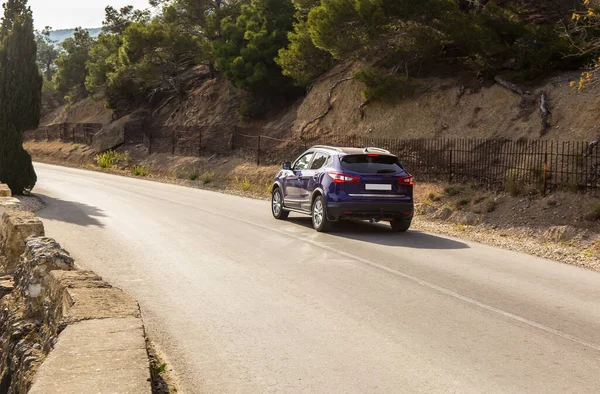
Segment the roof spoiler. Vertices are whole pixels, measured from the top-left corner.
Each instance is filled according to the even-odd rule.
[[[364,149],[364,152],[368,154],[369,153],[376,153],[387,154],[391,155],[391,152],[387,150],[381,148],[373,147],[368,147]]]

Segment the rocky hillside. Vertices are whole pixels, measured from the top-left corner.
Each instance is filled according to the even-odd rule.
[[[344,135],[365,135],[389,138],[485,138],[575,140],[592,140],[598,132],[595,112],[600,104],[600,92],[594,88],[578,92],[568,84],[579,76],[575,73],[561,73],[533,87],[524,95],[520,96],[491,81],[454,77],[424,79],[413,96],[393,104],[372,103],[364,107],[364,117],[359,108],[364,101],[361,95],[364,85],[353,78],[341,83],[332,91],[332,110],[320,121],[305,130],[314,133],[332,133]],[[200,66],[194,71],[189,87],[187,99],[181,101],[170,99],[133,111],[135,116],[147,117],[152,127],[171,126],[207,126],[214,137],[239,124],[263,130],[262,134],[282,138],[297,137],[306,124],[324,113],[328,107],[328,96],[334,84],[351,77],[356,66],[339,65],[319,80],[305,97],[295,102],[280,102],[276,109],[255,120],[240,122],[240,109],[248,98],[247,94],[235,88],[222,76],[211,77],[207,69]],[[46,117],[41,124],[63,123],[97,123],[110,124],[113,120],[112,111],[106,109],[103,102],[86,99],[66,108],[62,108]],[[551,114],[548,120],[549,128],[543,136],[539,101],[541,92],[547,92]]]
[[[596,136],[597,130],[595,111],[600,103],[600,93],[596,90],[577,91],[570,86],[570,82],[579,76],[575,73],[562,73],[529,88],[525,95],[520,96],[491,81],[486,82],[467,78],[430,78],[421,81],[419,90],[412,97],[394,104],[374,103],[366,106],[363,117],[359,108],[364,101],[361,95],[362,83],[353,79],[341,84],[333,92],[333,109],[315,128],[321,132],[367,134],[375,137],[406,138],[501,138],[516,139],[523,138],[534,139],[541,138],[559,140],[587,140]],[[340,69],[336,69],[314,86],[297,110],[293,131],[297,133],[308,122],[327,108],[327,96],[333,84],[352,75],[352,68],[340,73]],[[551,113],[548,132],[542,133],[540,106],[540,96],[543,91],[547,93]]]

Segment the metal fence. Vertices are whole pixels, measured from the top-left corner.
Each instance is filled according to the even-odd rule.
[[[93,136],[101,130],[103,126],[102,124],[92,123],[62,123],[60,124],[56,124],[44,126],[32,131],[26,131],[23,136],[24,140],[47,141],[58,141],[91,145],[93,141]]]
[[[317,144],[366,147],[375,146],[389,150],[398,156],[409,172],[421,180],[430,181],[442,180],[452,182],[460,182],[471,180],[497,187],[503,186],[508,182],[532,185],[545,192],[560,187],[568,187],[572,189],[598,189],[600,185],[600,145],[579,141],[517,140],[491,139],[387,139],[358,136],[346,136],[338,137],[332,136],[314,136],[306,138],[307,146]]]
[[[231,143],[233,131],[220,129],[215,127],[192,127],[168,126],[148,129],[143,122],[130,122],[125,125],[124,134],[125,143],[130,145],[143,144],[148,150],[149,154],[156,153],[166,153],[174,155],[189,156],[194,156],[198,157],[204,154],[225,154],[231,152]]]
[[[186,156],[197,156],[215,154],[237,154],[256,161],[257,165],[268,164],[279,164],[285,161],[292,161],[311,145],[327,145],[361,147],[375,146],[387,149],[398,156],[409,172],[422,181],[440,181],[459,182],[472,180],[494,187],[501,187],[510,182],[534,185],[545,192],[560,187],[568,187],[572,189],[600,189],[600,144],[577,141],[568,141],[484,139],[404,139],[376,138],[360,135],[313,134],[298,138],[278,139],[270,135],[282,135],[281,130],[267,130],[263,128],[237,127],[222,129],[211,127],[163,127],[150,129],[142,122],[131,122],[125,125],[125,144],[143,144],[150,153],[163,153]],[[58,139],[91,144],[90,133],[98,127],[91,125],[67,125],[47,126],[25,136],[31,139]]]

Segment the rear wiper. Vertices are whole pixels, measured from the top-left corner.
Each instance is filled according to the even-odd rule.
[[[396,171],[394,170],[380,170],[376,172],[378,173],[376,174],[381,174],[396,173]]]

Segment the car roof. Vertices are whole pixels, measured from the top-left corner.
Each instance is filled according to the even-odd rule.
[[[335,153],[345,155],[355,155],[374,154],[394,156],[392,153],[384,149],[375,147],[358,148],[354,147],[342,147],[326,146],[318,145],[310,148],[314,150],[328,151],[328,153]]]

